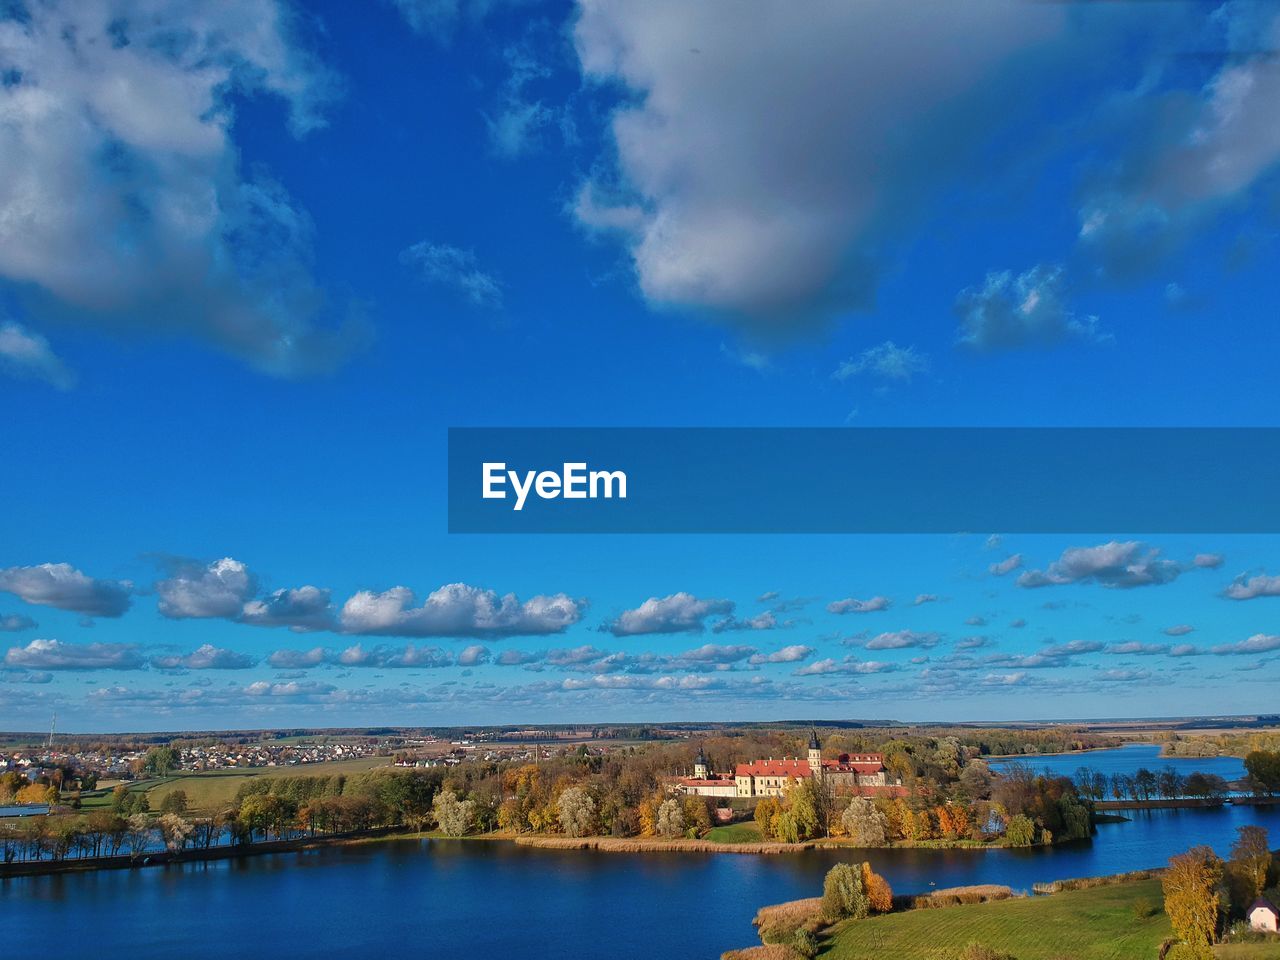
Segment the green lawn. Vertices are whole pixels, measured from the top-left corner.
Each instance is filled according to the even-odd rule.
[[[1214,950],[1215,960],[1280,960],[1280,940],[1274,940],[1270,942],[1227,944],[1217,946]]]
[[[241,786],[254,777],[324,776],[361,773],[390,763],[387,757],[366,757],[347,760],[293,766],[231,769],[174,775],[160,780],[145,781],[135,786],[147,791],[150,807],[154,812],[169,793],[181,789],[186,793],[189,809],[193,812],[209,814],[219,812],[231,804]]]
[[[762,836],[757,825],[753,823],[737,823],[712,828],[708,833],[705,839],[715,842],[731,844],[738,843],[762,843]]]
[[[1141,899],[1158,906],[1163,900],[1159,880],[1147,880],[1052,895],[946,908],[915,910],[841,923],[820,956],[856,960],[874,956],[890,957],[894,960],[932,960],[943,947],[961,948],[973,941],[1012,954],[1019,960],[1154,960],[1161,941],[1172,935],[1169,921],[1162,911],[1140,920],[1134,913],[1134,904]]]

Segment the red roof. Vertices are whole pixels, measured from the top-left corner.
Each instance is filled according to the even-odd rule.
[[[732,779],[719,777],[711,778],[677,778],[675,782],[681,785],[690,786],[719,786],[736,787],[736,781]]]
[[[795,759],[786,759],[776,760],[759,760],[748,763],[741,763],[736,766],[736,776],[755,776],[804,778],[810,776],[812,772],[807,760]]]

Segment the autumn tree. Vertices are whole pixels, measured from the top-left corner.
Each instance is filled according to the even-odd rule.
[[[664,838],[673,839],[683,835],[685,828],[684,814],[680,803],[674,797],[666,800],[658,807],[656,817],[656,833]]]
[[[596,802],[584,788],[575,786],[563,791],[557,801],[558,817],[561,829],[569,837],[581,837],[591,834],[594,830],[596,815]]]
[[[1238,828],[1236,840],[1231,849],[1227,872],[1232,901],[1239,910],[1244,911],[1266,888],[1268,875],[1272,860],[1269,844],[1268,832],[1262,827],[1250,825]]]
[[[887,845],[889,828],[887,816],[877,808],[871,799],[863,797],[854,797],[841,815],[841,825],[854,844],[860,847],[881,847]]]
[[[1165,899],[1165,910],[1176,934],[1188,947],[1195,957],[1207,960],[1212,957],[1211,946],[1216,938],[1219,915],[1219,888],[1223,879],[1223,863],[1209,846],[1197,846],[1186,852],[1172,857],[1162,882]]]
[[[879,913],[887,913],[893,909],[893,894],[892,889],[887,880],[873,870],[870,863],[864,861],[861,866],[863,887],[865,892],[870,910]]]
[[[472,829],[475,812],[475,803],[471,800],[459,800],[453,790],[445,789],[436,794],[433,803],[433,814],[441,832],[450,837],[462,837]]]

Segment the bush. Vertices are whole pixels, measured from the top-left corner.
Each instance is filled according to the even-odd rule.
[[[1143,920],[1152,917],[1160,911],[1157,905],[1147,898],[1140,898],[1132,904],[1132,911],[1136,920]]]
[[[763,942],[771,944],[778,943],[791,943],[801,928],[814,925],[819,922],[822,909],[822,900],[818,898],[808,898],[760,908],[753,922]]]
[[[793,943],[795,950],[802,956],[806,958],[812,958],[816,956],[819,950],[819,943],[813,932],[803,926],[796,931]]]
[[[868,862],[863,862],[862,867],[862,879],[870,910],[879,913],[886,913],[892,910],[894,901],[892,888],[884,877],[874,872]]]
[[[943,951],[934,955],[932,960],[1017,960],[1012,954],[994,949],[983,944],[974,942],[969,944],[962,948],[954,948]]]

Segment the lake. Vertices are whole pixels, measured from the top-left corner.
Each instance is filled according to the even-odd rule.
[[[1060,754],[1033,755],[989,760],[990,766],[997,770],[1012,763],[1023,763],[1038,772],[1043,771],[1055,776],[1073,777],[1077,769],[1085,765],[1109,776],[1119,773],[1132,775],[1140,768],[1144,767],[1154,772],[1170,765],[1184,776],[1194,772],[1219,775],[1228,781],[1244,778],[1245,772],[1242,760],[1236,757],[1165,757],[1160,755],[1160,746],[1155,744],[1130,744],[1118,748]]]
[[[186,960],[270,957],[277,960],[363,955],[424,955],[445,960],[480,957],[716,958],[724,949],[756,943],[750,920],[759,905],[819,894],[823,875],[832,863],[853,857],[851,852],[816,851],[772,856],[672,853],[619,854],[531,849],[494,841],[395,840],[227,861],[0,881],[0,915],[5,919],[6,948],[16,955],[44,953],[58,930],[92,945],[95,954],[151,958],[181,956]],[[1205,842],[1226,854],[1238,825],[1257,823],[1280,839],[1280,809],[1227,807],[1218,809],[1136,811],[1132,822],[1101,824],[1095,839],[1046,850],[878,850],[865,855],[902,892],[967,883],[995,882],[1026,890],[1036,881],[1112,873],[1160,865],[1172,854]]]

